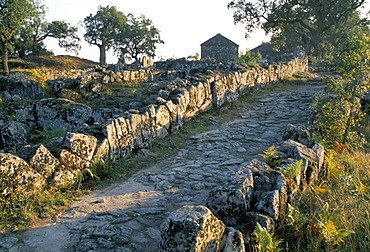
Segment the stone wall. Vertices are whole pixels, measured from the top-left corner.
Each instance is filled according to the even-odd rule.
[[[72,103],[66,107],[70,103],[65,99],[47,99],[41,100],[34,106],[26,107],[27,115],[37,115],[28,121],[34,120],[38,123],[44,122],[45,126],[51,124],[53,120],[64,125],[71,131],[65,137],[54,139],[46,144],[24,148],[19,156],[7,153],[0,153],[0,170],[2,174],[2,180],[0,184],[0,192],[5,193],[11,191],[8,187],[15,187],[23,186],[31,190],[39,189],[45,186],[58,186],[67,183],[73,183],[78,173],[90,166],[93,159],[110,157],[126,158],[147,147],[154,138],[163,138],[182,127],[184,121],[202,112],[236,100],[250,89],[273,83],[300,71],[306,71],[308,67],[307,59],[295,59],[286,64],[271,66],[266,69],[262,68],[233,72],[223,75],[204,76],[202,80],[191,83],[180,79],[176,79],[170,82],[166,88],[159,91],[155,104],[150,105],[141,111],[127,111],[119,117],[106,120],[101,123],[87,124],[92,117],[87,117],[87,112],[93,114],[86,106]],[[63,113],[54,112],[42,113],[40,111],[45,103],[62,104],[55,107],[60,108]],[[13,131],[8,131],[6,139],[4,133],[0,134],[0,142],[4,147],[7,141],[12,139]],[[137,71],[136,79],[146,78],[152,74],[150,70]],[[15,127],[27,128],[28,122],[19,122]],[[10,124],[15,122],[4,122],[4,129]],[[113,80],[117,79],[112,73]],[[13,174],[11,178],[8,174]],[[133,79],[130,71],[131,80]],[[73,109],[69,109],[72,105]]]
[[[185,206],[171,213],[161,226],[161,239],[159,245],[159,251],[186,251],[245,252],[245,248],[252,248],[254,244],[251,235],[258,223],[272,233],[283,223],[289,204],[295,202],[300,191],[304,190],[324,172],[324,147],[318,144],[308,146],[294,140],[298,139],[305,143],[312,142],[307,136],[307,129],[289,125],[282,139],[291,138],[277,145],[277,157],[281,162],[278,168],[256,159],[243,166],[224,184],[214,188],[210,193],[203,205],[195,206]],[[281,167],[286,167],[299,161],[303,164],[294,177],[285,177]]]
[[[205,59],[210,58],[216,59],[217,61],[226,62],[232,61],[235,57],[238,57],[238,47],[236,46],[202,46],[201,49],[201,57]]]
[[[95,81],[97,82],[110,83],[119,81],[126,82],[137,82],[144,81],[148,80],[152,78],[152,71],[149,69],[132,70],[112,71],[107,69],[101,68],[92,68],[83,70],[79,69],[65,70],[61,70],[43,71],[47,80],[53,80],[62,78],[63,79],[67,78],[70,79],[77,79],[83,82]]]

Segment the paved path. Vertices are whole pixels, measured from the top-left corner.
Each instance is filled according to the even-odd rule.
[[[310,112],[309,106],[315,93],[322,91],[324,87],[319,85],[314,81],[309,81],[304,85],[288,90],[283,90],[271,95],[261,96],[258,91],[253,92],[254,102],[248,101],[248,96],[237,106],[235,119],[228,122],[215,121],[208,131],[191,137],[191,144],[179,150],[177,154],[154,164],[139,172],[127,180],[86,197],[64,213],[52,219],[47,225],[32,229],[12,237],[0,238],[0,245],[7,251],[35,251],[39,252],[62,251],[114,251],[118,252],[143,251],[157,251],[157,245],[160,238],[159,226],[169,213],[184,205],[203,205],[205,198],[211,189],[223,182],[244,163],[249,161],[271,145],[281,140],[281,135],[288,123],[303,124],[307,122]]]

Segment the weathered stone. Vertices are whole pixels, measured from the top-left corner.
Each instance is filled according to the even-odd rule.
[[[2,247],[3,248],[9,249],[16,244],[19,240],[18,238],[12,237],[3,237],[1,238],[0,239],[0,251]]]
[[[249,212],[245,213],[245,219],[249,221],[245,223],[247,224],[246,226],[250,227],[250,232],[254,232],[253,231],[257,224],[258,223],[263,227],[265,227],[269,232],[273,233],[275,229],[275,221],[270,217],[266,215],[256,212]]]
[[[7,196],[8,193],[12,193],[12,190],[23,186],[28,190],[31,191],[42,188],[45,184],[45,180],[43,179],[41,175],[34,170],[22,159],[14,155],[7,153],[0,153],[0,192]]]
[[[16,95],[24,99],[32,99],[38,96],[44,95],[40,87],[35,81],[31,80],[24,80],[10,76],[6,76],[8,77],[0,77],[0,90],[6,90],[6,92],[8,92],[10,96],[14,96]]]
[[[105,126],[104,131],[104,136],[108,139],[109,145],[109,156],[116,157],[128,157],[131,153],[131,152],[134,147],[133,145],[134,141],[133,137],[131,133],[130,125],[129,121],[124,118],[120,117],[119,118],[112,120],[107,121],[104,125]]]
[[[214,189],[210,192],[206,202],[207,205],[215,215],[219,218],[228,226],[234,226],[238,223],[239,219],[244,213],[250,209],[252,200],[254,182],[252,172],[249,168],[241,167],[239,171],[226,182],[223,186],[219,186]]]
[[[51,184],[56,187],[68,187],[73,184],[75,183],[75,174],[65,168],[55,172],[52,179]]]
[[[15,121],[8,121],[1,130],[0,133],[0,149],[11,150],[18,149],[26,145],[29,139],[29,129],[27,125],[21,122]]]
[[[98,143],[94,156],[94,158],[100,159],[104,159],[108,157],[109,152],[110,148],[109,147],[109,143],[108,139],[104,139],[99,143]]]
[[[83,159],[88,161],[92,160],[94,154],[97,146],[97,141],[96,137],[77,133],[67,133],[65,137],[63,146],[69,150]]]
[[[52,155],[43,145],[40,145],[35,151],[33,156],[30,159],[29,164],[38,172],[44,177],[47,178],[51,176],[55,170],[60,164],[59,160]]]
[[[87,167],[90,165],[90,162],[81,158],[81,157],[65,149],[62,149],[60,153],[59,158],[60,162],[67,167],[69,167],[77,170],[86,168]]]
[[[297,126],[290,124],[289,124],[285,130],[282,136],[283,141],[284,140],[286,140],[290,139],[300,143],[309,147],[311,147],[313,146],[313,142],[311,137],[311,133],[308,127],[301,126]]]
[[[66,130],[71,131],[80,129],[84,127],[84,123],[90,119],[92,115],[92,109],[88,106],[84,104],[77,103],[66,99],[58,98],[46,98],[42,99],[36,103],[35,110],[37,124],[49,131],[65,129]]]
[[[184,206],[171,214],[161,225],[160,229],[161,231],[161,238],[159,246],[159,251],[192,251],[196,252],[205,251],[209,252],[214,251],[220,251],[222,238],[226,229],[225,225],[213,215],[209,209],[203,206]]]
[[[165,105],[159,105],[159,106],[155,108],[155,113],[154,115],[156,124],[152,126],[154,126],[154,131],[155,137],[162,138],[163,138],[169,135],[169,131],[171,119],[171,116],[169,111]]]
[[[323,171],[323,167],[325,159],[325,151],[324,147],[320,144],[316,144],[311,148],[316,154],[316,156],[318,164],[318,170],[316,171],[320,172],[318,174],[319,176],[322,171]]]
[[[227,227],[225,234],[226,239],[224,248],[223,248],[222,252],[245,252],[244,238],[242,233],[239,231],[231,227]]]
[[[118,117],[122,117],[124,114],[125,110],[118,108],[100,108],[95,111],[93,111],[92,116],[94,122],[98,123],[102,123],[108,120],[109,119],[117,118]]]
[[[24,106],[22,106],[18,108],[14,109],[15,117],[17,120],[18,121],[27,123],[34,122],[35,118],[33,113],[34,109],[33,103],[32,105]]]
[[[288,140],[284,142],[279,146],[279,151],[286,153],[289,157],[298,160],[304,160],[304,165],[302,173],[302,184],[310,184],[311,182],[316,180],[321,168],[319,162],[320,161],[316,152],[308,147],[300,143],[296,142],[292,140]],[[322,151],[318,146],[314,148],[322,155]]]
[[[98,247],[97,243],[95,239],[83,239],[76,247],[76,251],[81,252],[85,252],[94,251]]]

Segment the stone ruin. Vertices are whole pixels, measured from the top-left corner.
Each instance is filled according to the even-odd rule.
[[[65,186],[74,183],[81,172],[92,165],[92,160],[110,157],[126,158],[148,148],[154,138],[163,138],[182,127],[183,123],[200,113],[213,108],[219,108],[234,101],[251,90],[266,85],[275,83],[300,71],[307,71],[309,61],[305,59],[295,59],[285,64],[270,65],[266,68],[255,68],[247,69],[234,64],[225,64],[212,61],[186,61],[182,59],[156,63],[150,67],[133,70],[126,69],[118,72],[111,69],[97,68],[84,71],[80,70],[49,72],[45,72],[47,89],[56,97],[46,97],[44,90],[34,80],[22,80],[11,76],[0,78],[0,93],[3,101],[9,104],[0,113],[0,192],[6,196],[19,187],[31,192],[45,188]],[[85,92],[91,94],[92,99],[99,99],[98,93],[118,81],[130,83],[139,82],[157,92],[148,98],[140,96],[129,102],[127,110],[122,103],[114,107],[105,107],[94,109],[88,105],[76,102],[71,99],[61,98],[63,94],[68,94],[71,98]],[[36,145],[27,145],[36,138],[32,133],[35,129],[54,130],[63,129],[68,132],[64,135]],[[148,104],[143,104],[141,100],[149,100]]]
[[[171,213],[161,225],[161,239],[159,245],[159,251],[197,251],[228,252],[239,252],[252,251],[253,241],[252,233],[258,223],[272,233],[282,224],[287,212],[287,206],[297,200],[299,193],[324,173],[324,148],[320,144],[312,144],[306,128],[289,125],[283,137],[284,141],[277,146],[278,154],[277,158],[281,161],[280,168],[298,161],[303,160],[303,166],[294,178],[287,178],[282,174],[281,169],[274,167],[256,159],[252,160],[249,164],[241,167],[228,181],[212,190],[203,205],[195,206],[185,206]]]

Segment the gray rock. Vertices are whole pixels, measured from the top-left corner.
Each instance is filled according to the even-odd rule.
[[[88,106],[84,104],[77,103],[66,99],[58,98],[45,98],[37,102],[35,108],[36,121],[38,125],[50,131],[55,130],[60,130],[64,129],[70,131],[80,129],[85,127],[84,123],[91,119],[92,113],[92,109]]]
[[[0,149],[4,149],[9,151],[13,151],[19,149],[28,143],[30,130],[28,126],[25,124],[21,122],[15,121],[8,121],[3,127],[0,131]]]
[[[85,240],[81,240],[77,246],[76,249],[77,252],[86,252],[93,251],[98,248],[98,247],[97,243],[95,239],[83,239]]]
[[[216,216],[220,219],[228,226],[235,226],[239,222],[239,218],[244,215],[246,211],[250,210],[252,200],[253,192],[253,188],[254,184],[252,172],[249,168],[241,167],[239,171],[227,181],[224,185],[216,187],[210,192],[206,202],[207,205]]]
[[[83,159],[89,161],[93,158],[95,151],[97,147],[97,141],[96,137],[77,133],[67,133],[65,137],[63,146],[69,150]]]
[[[213,215],[209,209],[203,206],[184,206],[171,214],[161,225],[160,229],[161,231],[161,238],[159,246],[159,251],[219,251],[221,247],[222,238],[226,229],[225,225]]]
[[[23,186],[27,190],[32,191],[40,189],[45,185],[45,181],[43,177],[39,173],[34,170],[22,159],[14,155],[7,153],[0,153],[0,191],[3,195],[7,195],[13,192],[13,189]]]
[[[313,141],[311,137],[310,127],[301,126],[297,126],[290,124],[286,127],[281,139],[286,140],[290,139],[300,143],[309,147],[312,147],[313,145]]]
[[[6,77],[0,77],[0,90],[5,90],[11,97],[17,96],[24,99],[32,99],[37,97],[43,95],[43,93],[40,87],[35,81],[31,80],[27,80],[15,78],[12,76],[8,76]]]
[[[19,240],[18,238],[12,237],[8,236],[10,237],[4,237],[0,238],[0,247],[4,248],[9,249],[15,245]]]
[[[304,160],[304,166],[302,174],[302,179],[301,184],[309,184],[317,179],[317,177],[321,169],[319,161],[322,163],[322,159],[319,160],[317,152],[322,156],[322,148],[318,146],[315,147],[316,152],[308,147],[302,144],[292,140],[287,140],[280,145],[278,149],[283,152],[287,154],[288,157],[298,160]]]
[[[223,248],[222,252],[246,252],[245,247],[244,243],[245,243],[243,235],[240,231],[236,230],[235,229],[231,227],[227,227],[227,229],[225,233],[225,244]]]
[[[60,164],[59,160],[50,153],[48,149],[47,149],[42,145],[41,145],[37,147],[29,161],[29,164],[38,172],[43,176],[46,178],[50,177],[54,172],[56,168],[57,168],[61,165]]]

